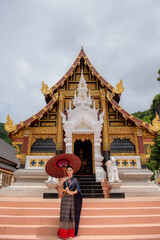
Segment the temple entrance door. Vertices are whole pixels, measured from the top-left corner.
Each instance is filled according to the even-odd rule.
[[[74,154],[78,156],[81,160],[81,167],[77,173],[75,174],[80,175],[91,175],[93,174],[93,170],[92,155],[92,142],[90,140],[86,140],[82,142],[81,140],[76,140],[74,144]]]

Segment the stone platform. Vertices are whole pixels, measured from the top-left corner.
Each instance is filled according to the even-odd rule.
[[[45,184],[45,182],[48,178],[48,176],[44,170],[30,170],[20,169],[14,172],[14,177],[16,178],[16,182],[14,182],[8,187],[4,187],[1,189],[0,190],[0,196],[16,196],[37,197],[43,197],[43,193],[58,193],[55,187],[53,188],[48,188]]]
[[[120,187],[121,191],[123,191],[124,192],[126,197],[143,196],[160,196],[160,188],[153,182],[149,181],[150,177],[154,174],[148,169],[135,169],[127,168],[129,169],[123,168],[125,169],[118,169],[119,175],[119,177],[122,181],[122,183]]]
[[[57,191],[55,187],[51,188],[49,188],[45,185],[45,181],[49,178],[48,177],[45,171],[46,170],[34,170],[20,169],[16,171],[15,171],[14,175],[16,179],[16,182],[11,183],[11,186],[0,189],[0,196],[19,196],[38,197],[42,197],[44,192],[45,193],[57,193]],[[125,192],[124,193],[126,197],[141,196],[160,196],[160,188],[154,183],[149,181],[149,180],[153,173],[150,170],[146,169],[137,169],[126,168],[122,169],[118,169],[120,181],[121,179],[122,181],[120,188],[121,192]],[[88,189],[89,192],[92,189]]]

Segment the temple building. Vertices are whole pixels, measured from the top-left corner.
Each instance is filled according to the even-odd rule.
[[[72,153],[77,155],[81,158],[82,164],[79,174],[84,175],[91,175],[95,174],[97,181],[103,181],[106,177],[105,168],[105,164],[113,155],[116,159],[116,164],[119,169],[146,169],[146,162],[149,157],[150,151],[150,147],[160,128],[158,114],[151,125],[138,119],[131,114],[127,112],[119,105],[120,99],[124,89],[122,80],[114,87],[99,74],[93,66],[82,48],[79,54],[73,64],[63,77],[53,86],[50,88],[43,81],[41,90],[44,95],[46,102],[46,106],[40,111],[30,118],[15,125],[8,115],[5,127],[13,141],[13,145],[17,148],[17,156],[20,160],[21,168],[28,170],[33,170],[44,169],[46,163],[52,156],[63,153]]]

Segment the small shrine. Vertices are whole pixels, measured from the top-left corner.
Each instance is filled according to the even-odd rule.
[[[69,109],[66,110],[66,115],[60,111],[63,121],[63,127],[65,134],[64,140],[66,148],[66,153],[71,153],[73,152],[81,158],[82,165],[79,173],[83,174],[86,170],[86,174],[91,174],[95,172],[97,181],[101,181],[103,182],[106,177],[106,174],[102,166],[103,157],[101,154],[101,144],[102,140],[101,137],[101,133],[103,125],[103,121],[104,111],[98,115],[99,109],[95,109],[95,101],[92,100],[91,95],[83,75],[83,69],[81,72],[81,77],[78,86],[77,90],[75,90],[75,94],[73,100],[73,110],[71,107],[71,100],[69,103]],[[84,147],[86,147],[86,157],[83,157],[83,150],[82,145],[82,141],[84,141]],[[94,153],[94,162],[89,162],[88,159],[91,159],[92,155],[92,150]],[[72,143],[72,137],[73,138],[74,146]],[[91,107],[93,104],[93,108]]]

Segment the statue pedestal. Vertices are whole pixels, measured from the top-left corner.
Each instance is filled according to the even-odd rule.
[[[109,191],[109,198],[125,198],[125,194],[120,188],[121,184],[122,186],[122,181],[118,181],[116,182],[108,182],[109,189],[110,187],[111,189]]]
[[[49,180],[45,181],[45,185],[47,186],[50,191],[53,191],[56,187],[56,190],[59,184],[59,182],[57,178],[53,178],[49,177]],[[44,193],[43,194],[43,198],[48,199],[53,199],[58,198],[58,192],[54,193],[56,192],[46,192]]]
[[[37,197],[43,197],[43,194],[46,193],[54,193],[58,194],[58,192],[55,186],[52,185],[52,188],[48,188],[45,183],[45,179],[46,181],[48,179],[48,175],[46,174],[45,170],[32,170],[20,169],[14,172],[14,176],[16,180],[16,182],[14,182],[8,187],[3,187],[0,191],[0,196],[18,196]]]

